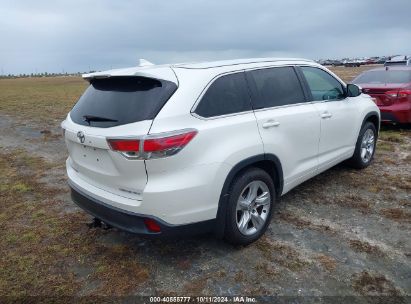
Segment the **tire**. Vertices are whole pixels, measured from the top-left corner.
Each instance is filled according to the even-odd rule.
[[[230,188],[226,217],[226,224],[224,237],[226,241],[234,245],[247,245],[259,239],[265,232],[270,222],[275,201],[275,189],[273,179],[263,170],[258,168],[252,167],[237,175]],[[240,195],[242,198],[240,204]]]
[[[356,144],[354,153],[352,157],[348,162],[351,167],[358,169],[363,169],[369,166],[373,159],[375,152],[377,137],[377,132],[374,124],[370,122],[366,122],[362,127],[359,134]],[[368,141],[367,137],[368,135]]]

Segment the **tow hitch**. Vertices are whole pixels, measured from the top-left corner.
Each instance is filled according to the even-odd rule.
[[[87,225],[90,229],[95,228],[101,228],[105,230],[110,230],[108,229],[114,228],[112,226],[108,224],[97,218],[93,218],[92,222],[88,223]]]

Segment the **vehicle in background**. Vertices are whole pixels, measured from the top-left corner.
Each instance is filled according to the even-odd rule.
[[[320,59],[316,61],[318,63],[325,66],[342,66],[343,64],[342,60],[334,59],[330,59],[322,60],[324,59]]]
[[[361,64],[359,60],[355,59],[347,59],[343,61],[343,65],[346,67],[360,67]]]
[[[379,60],[379,57],[369,57],[371,58],[367,58],[365,61],[365,64],[377,64]],[[383,64],[385,61],[384,59],[384,61]]]
[[[375,99],[381,113],[381,120],[387,122],[402,123],[407,124],[411,123],[411,67],[403,66],[393,66],[391,67],[383,67],[374,69],[364,72],[355,78],[353,82],[361,87],[363,92],[364,93],[369,95]]]
[[[389,57],[388,60],[385,61],[384,66],[400,66],[404,65],[407,66],[411,66],[411,56],[401,55],[397,56]]]
[[[340,60],[330,60],[331,65],[334,66],[342,66],[343,64],[344,63]]]
[[[385,64],[386,60],[387,62],[387,57],[382,57],[378,58],[378,59],[376,63],[379,64]]]

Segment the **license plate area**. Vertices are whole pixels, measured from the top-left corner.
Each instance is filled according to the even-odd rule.
[[[76,143],[72,143],[71,157],[75,164],[77,170],[84,168],[91,171],[102,174],[107,175],[112,175],[117,172],[117,171],[111,159],[107,150],[103,149],[80,144]]]

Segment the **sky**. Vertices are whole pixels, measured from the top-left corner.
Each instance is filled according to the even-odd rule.
[[[0,74],[10,74],[52,72],[81,72],[133,66],[137,65],[140,57],[155,63],[171,63],[257,57],[300,57],[312,59],[373,56],[401,54],[411,55],[411,0],[405,0],[276,0],[82,0],[25,0],[0,0]]]

